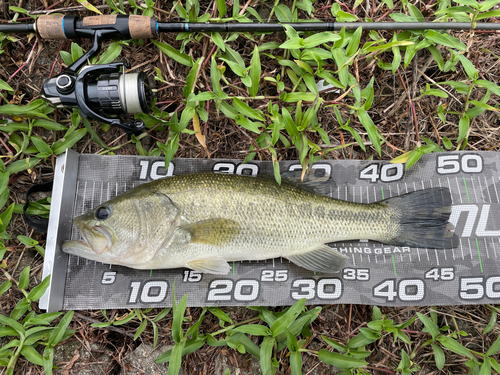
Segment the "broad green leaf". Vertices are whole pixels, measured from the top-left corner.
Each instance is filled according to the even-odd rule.
[[[60,139],[53,144],[52,149],[54,154],[57,155],[62,153],[66,151],[66,149],[70,148],[77,142],[87,134],[87,129],[78,129],[70,134],[61,139]]]
[[[275,340],[273,337],[267,336],[263,339],[260,350],[260,362],[262,373],[267,375],[269,374],[273,374],[272,363],[273,345],[274,347]]]
[[[480,79],[482,80],[478,80],[475,82],[478,86],[486,88],[494,93],[499,96],[500,96],[500,87],[495,84],[495,83]]]
[[[467,59],[464,55],[457,55],[457,57],[460,61],[470,79],[473,80],[477,80],[479,75],[478,71],[477,70],[474,66],[471,61]]]
[[[15,320],[13,319],[0,314],[0,323],[13,329],[18,332],[21,336],[23,338],[25,337],[26,333],[26,332],[22,325]]]
[[[54,349],[52,346],[48,346],[44,348],[43,357],[43,363],[45,374],[53,374],[53,367]]]
[[[12,283],[10,280],[8,280],[4,282],[0,285],[0,296],[2,295],[11,287]]]
[[[355,54],[358,50],[361,37],[363,31],[361,27],[358,27],[351,37],[348,45],[346,48],[346,53],[349,57]]]
[[[271,330],[267,327],[262,325],[252,324],[247,324],[249,325],[245,325],[238,327],[234,328],[234,331],[243,333],[255,336],[271,336],[272,334]]]
[[[264,117],[262,116],[262,112],[258,110],[256,110],[252,108],[238,98],[234,98],[232,104],[233,108],[240,113],[250,118],[261,121],[264,121]]]
[[[286,330],[297,318],[303,310],[305,305],[306,299],[302,298],[293,305],[280,317],[272,324],[270,328],[273,334],[273,338],[277,336]]]
[[[218,98],[223,98],[227,96],[222,90],[220,83],[221,76],[220,72],[217,68],[217,63],[216,65],[215,57],[212,55],[211,59],[210,76],[213,90],[215,94]]]
[[[406,162],[405,167],[406,171],[408,169],[412,166],[420,159],[423,154],[422,147],[419,147],[412,151],[409,155]],[[402,157],[403,155],[399,156]]]
[[[480,107],[490,111],[499,112],[499,109],[496,108],[482,102],[483,101],[470,100],[469,103]]]
[[[500,10],[494,10],[492,11],[491,11],[479,14],[475,19],[477,21],[487,18],[498,17],[500,17]],[[497,2],[499,1],[495,0],[495,3],[499,3]]]
[[[497,338],[491,345],[485,354],[487,356],[491,356],[495,354],[500,351],[500,336],[497,337]]]
[[[122,46],[120,42],[115,42],[109,45],[109,46],[104,53],[102,53],[99,59],[96,64],[107,64],[111,63],[116,60],[116,59],[120,54],[122,50]]]
[[[434,42],[448,47],[455,48],[461,51],[465,50],[468,47],[456,38],[449,35],[445,33],[440,33],[434,30],[427,30],[425,33],[426,38]]]
[[[478,374],[479,375],[488,375],[492,374],[491,369],[491,364],[487,357],[484,360],[484,361]]]
[[[167,375],[177,375],[179,372],[181,367],[182,359],[182,352],[184,348],[185,340],[176,343],[172,349],[171,356],[169,362],[168,370]]]
[[[29,361],[37,365],[42,366],[44,365],[43,359],[41,355],[35,350],[33,346],[29,345],[24,345],[21,350],[21,354]]]
[[[465,356],[471,359],[475,359],[475,358],[471,352],[454,339],[453,338],[442,335],[441,335],[437,337],[437,339],[444,347],[453,352],[460,355]],[[487,351],[486,355],[489,355]]]
[[[257,44],[254,48],[253,55],[251,61],[249,72],[249,76],[251,79],[251,85],[248,89],[250,96],[255,97],[257,94],[259,87],[260,78],[261,74],[261,65],[258,47],[257,48]]]
[[[70,323],[73,317],[74,313],[74,311],[68,311],[64,316],[59,323],[54,329],[51,334],[48,341],[48,346],[51,347],[55,346],[59,343],[66,332],[67,327]]]
[[[457,140],[457,142],[459,142],[466,138],[468,134],[470,126],[470,120],[467,114],[465,114],[460,118],[459,123],[459,136]]]
[[[439,327],[430,319],[426,316],[418,312],[417,311],[417,315],[420,320],[424,325],[427,330],[423,332],[429,332],[434,340],[440,333]]]
[[[396,22],[417,22],[419,21],[415,18],[411,16],[405,14],[397,13],[393,13],[388,16],[391,18]]]
[[[233,62],[237,64],[242,68],[245,68],[245,63],[243,59],[240,54],[236,51],[232,49],[228,46],[226,46],[226,55],[223,56],[223,57],[228,59]]]
[[[430,46],[426,48],[430,51],[440,70],[444,70],[444,62],[443,58],[441,54],[437,48],[433,46]]]
[[[188,98],[191,93],[194,92],[197,76],[199,64],[201,63],[202,59],[198,59],[193,65],[191,68],[189,73],[186,78],[186,84],[183,89],[183,94],[185,98]]]
[[[9,9],[14,12],[25,14],[28,14],[28,11],[26,9],[14,6],[9,6]]]
[[[292,103],[300,101],[307,101],[312,102],[316,99],[316,95],[314,93],[306,92],[296,92],[292,93],[282,93],[285,94],[283,100],[286,102]]]
[[[36,136],[31,136],[31,140],[39,152],[45,152],[49,154],[50,155],[52,154],[52,150],[40,137]]]
[[[14,90],[8,83],[0,79],[0,90],[5,90],[11,92],[15,91]]]
[[[260,134],[261,132],[259,128],[259,126],[264,127],[264,123],[254,122],[241,115],[237,115],[235,119],[235,122],[239,125],[246,129],[255,133]]]
[[[420,11],[417,7],[410,3],[407,4],[409,14],[417,20],[417,22],[423,22],[425,21],[424,17]]]
[[[350,13],[345,12],[341,10],[337,12],[336,17],[336,22],[355,22],[359,21],[358,17]]]
[[[293,17],[289,7],[283,4],[280,4],[274,8],[276,16],[280,22],[291,22],[293,21]]]
[[[333,353],[328,351],[324,349],[320,349],[318,353],[318,357],[321,361],[339,368],[342,369],[351,369],[361,367],[368,365],[368,362],[350,357],[337,353]]]
[[[298,49],[303,48],[305,47],[305,43],[303,38],[297,37],[296,38],[292,38],[283,43],[279,46],[279,48],[286,49]]]
[[[227,11],[226,5],[226,1],[224,0],[217,0],[217,8],[219,15],[220,18],[223,18],[225,15]]]
[[[4,212],[0,214],[0,233],[5,231],[11,219],[12,215],[15,205],[15,203],[12,203]]]
[[[375,46],[364,49],[367,52],[382,51],[393,48],[394,47],[403,47],[414,46],[414,42],[410,41],[393,41],[395,42],[391,42],[384,44]]]
[[[381,148],[380,135],[378,130],[372,120],[368,114],[365,110],[360,108],[356,112],[359,119],[362,124],[366,130],[375,150],[381,155]]]
[[[324,43],[335,41],[340,39],[340,36],[337,35],[332,32],[325,32],[321,33],[315,34],[309,37],[304,40],[304,48],[312,48]],[[285,47],[280,47],[283,48]]]
[[[454,6],[456,7],[451,7],[439,10],[435,12],[436,15],[441,14],[448,14],[452,15],[455,13],[472,13],[473,11],[473,9],[469,7],[465,6]]]
[[[179,343],[182,341],[183,337],[182,324],[186,307],[187,301],[187,294],[181,298],[178,304],[174,309],[172,325],[172,337],[175,343]]]
[[[86,0],[77,0],[80,4],[89,10],[96,13],[100,15],[102,15],[102,14],[96,7],[91,4]]]
[[[18,284],[19,289],[26,289],[29,285],[29,279],[30,267],[28,266],[24,268],[19,277]]]
[[[212,32],[211,35],[211,40],[223,51],[225,51],[225,44],[223,39],[219,33],[217,32]]]
[[[147,325],[148,320],[146,319],[144,319],[139,327],[136,332],[134,336],[134,341],[142,334],[145,329]]]
[[[151,40],[152,43],[156,45],[159,49],[169,57],[181,64],[189,67],[193,66],[193,60],[191,57],[184,53],[180,52],[169,45],[168,44],[159,42],[155,40]]]
[[[483,335],[485,335],[491,331],[495,326],[497,321],[497,313],[495,309],[493,307],[492,312],[492,314],[489,322],[485,327],[483,331]]]

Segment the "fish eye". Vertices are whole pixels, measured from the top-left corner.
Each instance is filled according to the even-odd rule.
[[[95,214],[96,219],[101,220],[106,220],[109,216],[111,213],[108,207],[103,206],[96,209]]]

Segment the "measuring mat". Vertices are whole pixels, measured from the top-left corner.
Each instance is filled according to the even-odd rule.
[[[168,176],[201,172],[234,173],[246,175],[273,175],[273,163],[255,161],[245,164],[238,160],[204,159],[174,159],[166,170],[163,157],[82,155],[70,150],[57,160],[44,267],[44,276],[51,275],[50,285],[39,306],[47,311],[171,306],[174,282],[177,298],[188,293],[188,306],[241,305],[287,306],[304,297],[310,304],[349,303],[392,306],[445,305],[496,303],[500,300],[500,155],[495,152],[452,152],[424,155],[419,162],[406,171],[403,164],[394,164],[384,161],[323,161],[316,163],[310,177],[326,185],[329,196],[343,200],[370,203],[417,190],[435,187],[448,187],[452,193],[453,205],[450,221],[455,225],[460,241],[459,248],[444,250],[390,246],[370,241],[332,243],[328,245],[349,257],[347,266],[338,274],[322,274],[309,271],[280,258],[263,261],[231,262],[232,270],[228,275],[204,274],[186,269],[154,270],[135,270],[120,266],[99,263],[63,253],[61,247],[64,240],[81,238],[71,219],[140,184]],[[299,162],[280,162],[281,172],[301,169]]]

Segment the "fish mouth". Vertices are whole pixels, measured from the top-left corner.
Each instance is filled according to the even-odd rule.
[[[75,250],[85,251],[85,253],[92,252],[100,255],[106,252],[110,251],[113,245],[113,235],[105,227],[98,225],[89,226],[82,223],[76,223],[79,230],[83,238],[82,240],[74,241],[70,241]]]

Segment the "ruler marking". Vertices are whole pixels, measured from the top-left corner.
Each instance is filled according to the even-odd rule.
[[[382,200],[386,199],[385,198],[384,195],[383,186],[381,186],[381,188]]]
[[[489,199],[489,203],[493,203],[492,200],[490,190],[488,186],[488,184],[487,180],[485,176],[483,176],[485,180],[485,183],[486,189],[488,193]]]
[[[461,238],[459,238],[461,252],[462,254],[462,260],[465,260],[464,255],[463,247]]]
[[[384,263],[386,263],[386,258],[384,253],[383,255]]]
[[[430,258],[429,253],[427,248],[425,249],[428,261],[430,262]]]
[[[354,267],[356,267],[355,257],[354,254],[352,254],[353,264]]]
[[[484,238],[485,247],[486,251],[487,258],[490,258],[489,251],[486,238]]]
[[[471,202],[468,190],[466,180],[464,175],[463,180],[466,192],[467,197],[468,199],[468,203],[472,203]]]
[[[397,276],[396,267],[394,256],[394,254],[391,254],[392,262],[393,266],[393,270],[396,277]],[[384,257],[385,259],[385,256]]]
[[[498,192],[497,190],[495,181],[493,176],[492,175],[492,180],[496,195],[497,201],[497,203],[500,203],[500,198],[499,200]]]
[[[497,257],[496,247],[494,243],[494,239],[492,237],[491,241],[492,239],[492,246],[494,251],[495,257],[496,259]],[[500,237],[499,240],[500,242]]]
[[[474,194],[476,203],[478,203],[479,202],[477,197],[475,185],[473,179],[474,176],[471,176],[471,181],[472,187]]]
[[[479,187],[481,194],[483,202],[484,204],[486,201],[483,191],[482,185],[480,179],[479,175],[478,177],[478,181]]]
[[[478,238],[477,237],[475,238],[476,244],[476,245],[478,256],[480,267],[481,273],[483,273],[483,266],[482,264],[480,251],[479,246]]]
[[[374,199],[375,203],[377,200],[378,202],[376,190],[375,186],[373,186],[374,195]]]
[[[458,177],[455,177],[457,186],[457,190],[459,194],[460,199],[460,203],[463,203],[461,191],[460,193],[460,187],[458,179]]]
[[[468,240],[470,255],[471,256],[471,260],[473,259],[472,248],[470,241],[470,238],[466,239]]]
[[[417,248],[417,253],[418,261],[420,262],[421,261],[419,248]]]
[[[433,249],[435,250],[435,254],[438,267],[440,265],[439,262],[439,258],[438,254],[437,249]]]

